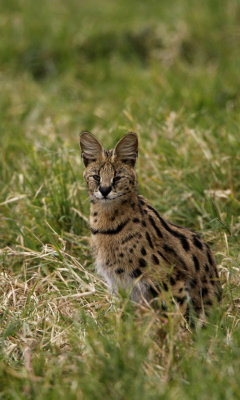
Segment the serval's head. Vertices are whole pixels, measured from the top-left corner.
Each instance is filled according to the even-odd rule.
[[[80,146],[81,148],[83,161],[85,165],[84,178],[86,182],[90,198],[90,199],[99,201],[104,204],[108,204],[114,201],[114,203],[120,199],[126,199],[131,196],[132,193],[136,191],[137,180],[134,168],[138,153],[138,141],[136,133],[128,133],[119,141],[114,149],[106,151],[92,133],[88,132],[82,132],[80,135]]]

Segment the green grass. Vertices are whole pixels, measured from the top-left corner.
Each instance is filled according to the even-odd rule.
[[[11,0],[0,4],[0,84],[1,88],[0,105],[0,331],[0,399],[85,399],[141,399],[145,400],[158,399],[239,399],[240,373],[239,297],[240,171],[240,73],[239,33],[240,7],[239,1],[197,0],[128,1],[92,0],[86,2],[57,0],[36,2],[32,0]],[[112,146],[127,131],[136,131],[140,139],[140,152],[138,164],[139,190],[166,218],[200,232],[212,247],[218,262],[224,292],[222,305],[213,311],[205,328],[192,330],[180,326],[173,313],[166,322],[156,310],[146,310],[131,304],[125,292],[114,298],[95,272],[89,244],[88,217],[89,203],[82,177],[83,168],[78,145],[79,131],[90,129],[108,146]]]

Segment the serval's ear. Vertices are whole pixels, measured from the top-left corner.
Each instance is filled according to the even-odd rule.
[[[96,161],[97,157],[101,154],[102,154],[104,150],[102,146],[92,133],[88,132],[89,131],[85,131],[81,133],[80,134],[80,146],[81,148],[83,161],[85,166],[86,166],[91,162]]]
[[[138,154],[138,139],[136,133],[130,132],[129,132],[118,142],[114,150],[114,155],[121,161],[133,167],[134,167]]]

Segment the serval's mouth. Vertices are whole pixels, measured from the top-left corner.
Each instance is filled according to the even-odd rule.
[[[125,194],[122,194],[118,195],[114,197],[110,197],[106,196],[107,197],[98,198],[98,200],[105,201],[113,201],[119,199],[121,197],[125,196]]]
[[[121,198],[123,198],[121,197],[128,195],[125,193],[121,193],[123,194],[120,194],[113,196],[111,194],[106,196],[101,196],[101,197],[98,195],[94,195],[94,198],[98,201],[103,202],[101,203],[109,202],[107,203],[116,201]]]

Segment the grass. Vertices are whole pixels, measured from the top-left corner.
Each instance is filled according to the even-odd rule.
[[[0,30],[1,87],[0,106],[0,222],[0,399],[144,399],[239,399],[239,316],[240,150],[239,131],[240,115],[239,35],[240,7],[238,1],[196,0],[178,2],[173,0],[117,2],[90,0],[86,2],[54,0],[41,2],[13,0],[1,3]],[[95,273],[89,243],[88,218],[89,204],[82,177],[83,168],[78,145],[78,133],[85,129],[91,130],[108,146],[112,146],[126,131],[136,131],[140,139],[140,152],[138,164],[139,189],[163,215],[172,221],[189,227],[201,233],[214,250],[219,267],[224,293],[221,307],[213,310],[205,329],[181,328],[173,313],[165,321],[156,310],[146,310],[131,304],[126,293],[113,297],[104,283]]]

